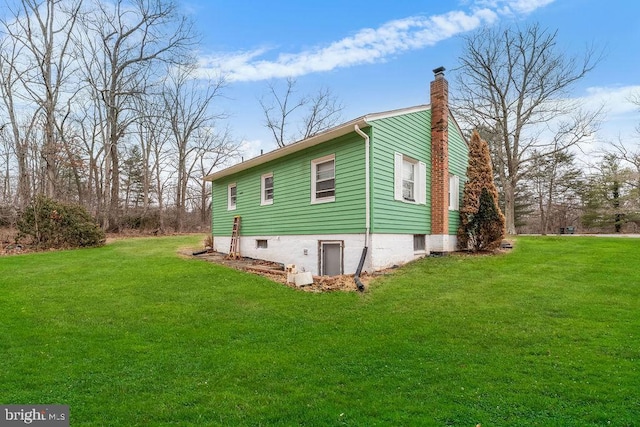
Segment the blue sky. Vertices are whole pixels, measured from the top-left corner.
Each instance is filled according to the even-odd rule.
[[[228,122],[235,137],[244,141],[245,159],[258,153],[260,149],[271,150],[276,146],[264,124],[264,118],[258,100],[267,93],[267,83],[283,84],[287,76],[296,76],[299,94],[315,92],[321,87],[329,87],[345,106],[342,117],[345,121],[369,113],[428,103],[428,86],[434,68],[445,65],[450,83],[463,45],[461,36],[482,26],[538,23],[551,30],[558,30],[558,46],[569,54],[579,54],[591,43],[603,50],[605,55],[597,68],[577,85],[571,95],[595,106],[604,103],[607,114],[604,125],[588,149],[594,148],[600,141],[621,138],[628,144],[638,144],[639,138],[634,136],[633,129],[640,121],[640,113],[626,98],[640,88],[640,2],[617,0],[606,2],[591,0],[517,0],[391,1],[369,0],[277,1],[179,0],[179,4],[192,16],[203,39],[199,54],[202,74],[212,75],[224,74],[228,81],[224,100],[220,100],[217,107],[230,115]]]

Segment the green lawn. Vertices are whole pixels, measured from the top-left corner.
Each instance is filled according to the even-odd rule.
[[[283,425],[328,425],[543,426],[632,426],[640,422],[640,239],[562,238],[519,238],[514,252],[500,256],[427,258],[375,282],[365,294],[339,293],[316,294],[296,291],[256,276],[175,255],[179,246],[199,247],[202,237],[121,240],[102,248],[0,258],[0,404],[69,404],[72,425]]]

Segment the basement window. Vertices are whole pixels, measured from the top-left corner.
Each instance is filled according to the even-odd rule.
[[[256,242],[256,247],[259,249],[267,249],[268,247],[268,241],[265,239],[257,239]]]
[[[422,234],[415,234],[417,235],[413,235],[413,244],[414,252],[425,252],[426,250],[426,235]]]

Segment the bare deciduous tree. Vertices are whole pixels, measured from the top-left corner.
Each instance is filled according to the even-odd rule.
[[[273,98],[270,104],[263,99],[259,101],[265,115],[265,126],[272,131],[275,141],[278,147],[283,147],[293,140],[286,134],[287,122],[293,112],[303,106],[307,102],[303,97],[295,101],[291,99],[296,82],[294,78],[288,78],[286,89],[282,95],[278,94],[277,89],[274,83],[269,83],[269,96]]]
[[[322,88],[314,95],[306,95],[294,100],[296,80],[292,78],[286,78],[286,88],[282,94],[278,94],[278,89],[274,83],[268,84],[270,101],[266,101],[264,98],[259,101],[265,116],[265,126],[270,129],[278,146],[282,147],[298,139],[305,139],[315,135],[336,125],[341,120],[341,112],[344,107],[329,88]],[[297,121],[293,116],[302,110],[306,110],[303,116],[299,118],[300,127],[297,133],[290,131],[291,123]]]
[[[340,120],[342,111],[344,107],[339,101],[337,97],[327,88],[321,88],[313,95],[309,99],[307,114],[303,117],[302,124],[304,127],[304,131],[302,134],[302,139],[306,139],[338,124]]]
[[[0,128],[0,204],[10,205],[13,201],[13,194],[14,188],[12,176],[12,148],[11,139],[7,136],[8,132],[5,132],[6,125],[2,125]],[[0,222],[3,220],[0,217]]]
[[[14,197],[13,203],[19,209],[27,205],[31,197],[31,176],[28,164],[28,147],[27,142],[33,126],[22,126],[23,121],[16,100],[19,95],[20,79],[21,73],[17,66],[18,59],[21,55],[21,43],[14,37],[6,37],[0,40],[0,93],[5,111],[7,123],[2,125],[8,133],[7,138],[11,140],[17,166],[17,190]],[[3,30],[9,34],[9,22],[2,21]]]
[[[172,154],[170,146],[171,133],[169,124],[163,119],[163,100],[161,94],[157,94],[152,97],[137,102],[137,109],[139,116],[136,122],[136,131],[138,143],[142,154],[143,172],[143,206],[142,219],[146,217],[151,207],[152,195],[155,196],[155,203],[158,210],[157,233],[163,234],[165,230],[165,211],[166,205],[165,200],[171,180],[175,176],[169,170]]]
[[[169,0],[136,0],[130,1],[118,0],[114,3],[96,2],[94,13],[85,15],[83,23],[89,35],[85,41],[88,55],[84,59],[87,71],[86,79],[90,84],[103,112],[105,127],[104,133],[107,161],[105,165],[109,173],[104,190],[108,192],[105,205],[110,215],[104,228],[117,227],[120,204],[120,162],[119,143],[136,117],[132,112],[134,98],[141,97],[150,92],[151,74],[155,72],[159,63],[181,62],[187,56],[187,49],[193,45],[194,39],[190,23],[177,14],[177,6]]]
[[[620,140],[611,144],[614,149],[612,153],[607,153],[607,155],[615,156],[623,162],[632,167],[633,172],[631,175],[632,179],[627,183],[633,187],[638,194],[639,199],[638,201],[640,205],[640,150],[638,149],[634,150],[629,148]]]
[[[632,164],[636,170],[638,174],[638,178],[640,182],[640,143],[635,143],[638,149],[634,150],[629,149],[621,142],[623,141],[618,141],[618,143],[614,143],[614,148],[617,150],[624,160]],[[628,99],[638,107],[638,111],[640,112],[640,92],[636,92]],[[638,137],[640,137],[640,121],[636,127],[636,132]]]
[[[208,183],[202,179],[204,177],[212,173],[214,169],[221,166],[231,159],[238,156],[239,152],[238,147],[238,143],[233,140],[228,129],[219,132],[212,128],[204,128],[199,130],[199,136],[201,148],[195,157],[192,168],[194,172],[190,177],[194,182],[196,190],[199,197],[200,220],[205,225],[209,220],[211,194],[208,190]]]
[[[20,60],[22,67],[20,71],[21,93],[33,101],[37,107],[34,115],[42,115],[42,123],[44,130],[44,139],[41,153],[45,170],[43,178],[45,194],[49,197],[54,197],[57,178],[58,151],[62,148],[58,145],[59,136],[57,135],[60,124],[58,111],[60,104],[64,105],[63,91],[72,67],[73,59],[70,53],[72,46],[72,36],[82,2],[78,1],[73,2],[58,0],[21,0],[20,11],[13,14],[13,25],[5,25],[12,38],[22,45],[22,54]],[[18,65],[17,60],[13,66]]]
[[[124,213],[130,214],[131,223],[142,223],[150,212],[158,214],[155,228],[163,232],[170,200],[176,200],[178,229],[189,209],[203,213],[207,208],[209,196],[198,174],[208,174],[238,150],[227,130],[215,121],[223,117],[213,113],[214,98],[220,95],[224,82],[200,82],[191,75],[192,53],[196,41],[189,22],[182,16],[174,0],[15,0],[6,18],[0,22],[0,209],[25,207],[36,193],[42,193],[83,204],[99,219],[105,229],[118,230]],[[166,69],[177,71],[167,79]]]
[[[220,96],[224,85],[224,79],[219,79],[215,81],[198,81],[193,78],[193,72],[196,68],[192,65],[172,67],[167,74],[162,90],[163,102],[163,115],[169,124],[175,156],[176,186],[177,230],[182,230],[186,205],[187,187],[194,168],[197,163],[196,159],[204,151],[212,148],[206,138],[207,134],[203,129],[215,126],[215,120],[225,117],[221,114],[212,113],[212,103],[216,97]]]
[[[488,140],[497,143],[492,149],[495,165],[504,193],[507,234],[515,234],[515,211],[516,187],[525,174],[527,166],[533,160],[532,154],[545,156],[579,143],[591,134],[601,112],[584,112],[573,102],[568,101],[568,90],[594,68],[600,59],[593,48],[589,49],[579,58],[566,55],[557,45],[557,34],[535,24],[522,28],[495,29],[487,28],[468,36],[458,70],[458,94],[454,102],[459,117],[476,127],[490,130],[494,137]],[[575,114],[567,120],[557,120]],[[545,137],[549,133],[556,137]]]

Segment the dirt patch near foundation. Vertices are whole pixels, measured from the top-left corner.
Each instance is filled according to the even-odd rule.
[[[243,257],[238,259],[228,259],[226,254],[215,252],[206,252],[195,255],[193,254],[199,252],[192,249],[184,248],[179,250],[179,255],[189,258],[193,258],[226,266],[251,273],[263,276],[273,281],[301,291],[312,292],[319,292],[342,291],[353,292],[357,291],[357,286],[352,275],[330,276],[313,276],[313,283],[309,285],[299,286],[287,282],[287,274],[284,270],[284,265],[279,263],[256,259]],[[373,276],[363,272],[360,279],[366,289]]]

